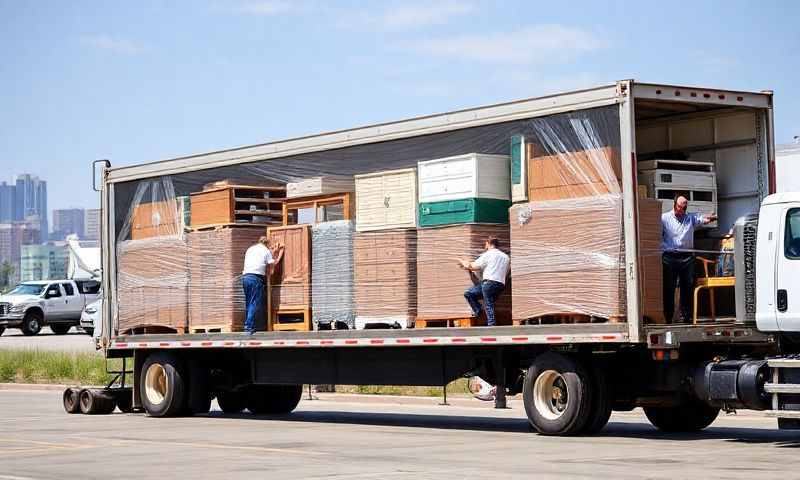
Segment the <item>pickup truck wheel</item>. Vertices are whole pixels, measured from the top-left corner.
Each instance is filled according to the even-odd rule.
[[[38,334],[42,327],[43,317],[41,313],[37,311],[33,311],[27,313],[24,318],[22,324],[21,329],[24,335],[28,336],[32,336]]]
[[[664,432],[675,433],[689,433],[699,431],[709,426],[717,417],[719,413],[719,408],[712,407],[703,402],[696,400],[692,400],[675,407],[644,407],[644,411],[646,416],[653,426]]]
[[[181,365],[175,357],[165,352],[157,352],[148,356],[143,365],[140,376],[139,388],[143,406],[147,414],[154,417],[168,417],[180,414],[184,409],[186,399],[185,376]]]
[[[63,405],[66,412],[71,414],[80,413],[80,402],[79,397],[81,389],[71,387],[66,389],[63,393]]]
[[[92,415],[97,414],[111,414],[116,407],[116,403],[113,397],[108,393],[98,389],[82,389],[79,394],[80,411],[83,413]]]
[[[294,410],[300,401],[302,394],[302,385],[251,385],[247,391],[246,402],[248,410],[256,414],[267,414],[272,415],[287,414]]]
[[[49,324],[51,330],[52,330],[54,334],[59,335],[64,335],[68,333],[72,326],[73,325],[65,324]]]
[[[526,373],[523,389],[524,407],[530,423],[540,433],[546,435],[571,435],[580,433],[587,424],[591,407],[592,385],[591,378],[583,367],[575,360],[566,356],[550,352],[538,356]]]
[[[241,413],[245,407],[245,400],[243,392],[239,391],[225,391],[217,393],[217,402],[221,410],[225,413]]]
[[[5,327],[3,326],[1,327],[0,328],[0,335],[1,337],[4,332],[5,331]]]

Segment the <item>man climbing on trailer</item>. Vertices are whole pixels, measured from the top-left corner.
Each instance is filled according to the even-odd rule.
[[[695,213],[687,213],[688,201],[685,196],[680,195],[675,198],[672,211],[662,213],[662,254],[663,276],[663,298],[665,319],[668,323],[672,322],[675,308],[674,303],[675,288],[677,283],[680,290],[680,322],[689,322],[692,317],[692,294],[694,286],[694,269],[695,257],[693,252],[694,246],[694,230],[698,226],[707,224],[717,219],[716,214],[706,215]]]
[[[485,252],[472,263],[467,260],[459,259],[459,265],[470,272],[482,272],[482,281],[465,291],[464,295],[470,306],[475,317],[480,316],[481,306],[478,299],[482,298],[487,320],[487,326],[496,326],[494,308],[495,302],[504,289],[507,276],[509,271],[510,259],[508,255],[499,249],[499,238],[490,235],[484,243]]]
[[[245,333],[251,335],[256,331],[257,326],[256,321],[264,318],[264,303],[265,275],[274,273],[276,267],[282,259],[285,247],[279,242],[270,248],[267,236],[262,236],[256,244],[248,248],[245,254],[242,282],[245,296],[246,316],[244,327]]]

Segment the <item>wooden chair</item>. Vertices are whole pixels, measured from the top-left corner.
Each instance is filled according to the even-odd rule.
[[[709,293],[710,311],[710,320],[716,321],[715,300],[714,289],[724,287],[735,287],[735,277],[719,277],[710,275],[709,268],[716,265],[716,261],[700,257],[695,258],[702,263],[705,277],[696,278],[694,291],[693,314],[693,324],[697,324],[698,302],[699,292],[703,289],[708,289]]]

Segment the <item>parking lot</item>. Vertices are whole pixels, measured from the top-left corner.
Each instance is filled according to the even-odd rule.
[[[401,399],[329,394],[313,401],[303,400],[295,413],[284,417],[226,415],[217,410],[204,417],[157,419],[134,413],[105,416],[67,415],[61,408],[59,391],[0,390],[0,479],[127,478],[419,478],[567,478],[767,478],[791,475],[800,467],[794,448],[800,446],[800,434],[776,430],[775,421],[756,414],[720,417],[711,428],[698,435],[664,435],[654,430],[639,411],[617,414],[602,433],[592,437],[558,438],[539,436],[528,429],[519,400],[511,400],[511,409],[497,411],[488,404],[471,399],[455,399],[450,406],[438,406],[439,399]]]
[[[95,352],[96,350],[92,338],[77,327],[73,327],[66,335],[56,335],[47,327],[43,327],[39,334],[32,336],[24,336],[20,329],[11,328],[5,330],[0,338],[0,349],[33,349],[53,351],[80,352]]]

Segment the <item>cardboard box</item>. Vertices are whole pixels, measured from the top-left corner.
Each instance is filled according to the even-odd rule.
[[[183,212],[179,210],[179,203],[174,200],[168,200],[159,202],[147,203],[140,203],[134,207],[130,236],[132,240],[140,240],[153,237],[168,236],[176,236],[183,233]]]

